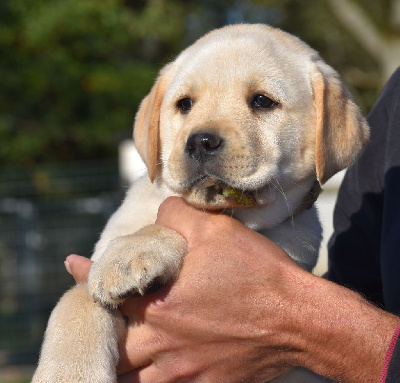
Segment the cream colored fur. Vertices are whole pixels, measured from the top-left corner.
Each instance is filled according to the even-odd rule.
[[[315,266],[321,237],[321,231],[315,208],[307,209],[296,215],[292,215],[303,202],[316,179],[323,183],[338,171],[351,164],[369,138],[368,126],[332,68],[322,61],[318,54],[299,39],[279,30],[263,25],[236,25],[213,31],[188,48],[162,70],[150,93],[143,101],[137,114],[134,131],[135,143],[148,169],[149,176],[140,180],[129,190],[123,203],[109,221],[92,255],[94,262],[88,284],[75,287],[64,295],[52,313],[46,333],[39,363],[33,382],[59,383],[84,382],[116,382],[115,369],[118,358],[117,343],[124,333],[122,319],[115,308],[132,292],[144,293],[147,287],[156,279],[166,283],[175,279],[186,251],[186,241],[173,231],[154,225],[158,207],[167,196],[178,194],[194,205],[205,209],[224,209],[245,224],[269,237],[283,247],[295,261],[310,271]],[[317,382],[324,378],[302,369],[292,369],[288,374],[277,378],[276,382]],[[221,140],[195,155],[189,140],[205,133]],[[254,102],[256,95],[267,96],[276,103],[270,107],[259,107]],[[248,206],[230,194],[231,190],[249,197],[251,202]],[[180,100],[190,98],[193,103],[189,111],[181,111]]]

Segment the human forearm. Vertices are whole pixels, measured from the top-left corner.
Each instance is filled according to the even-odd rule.
[[[290,327],[286,331],[293,334],[291,347],[296,350],[293,355],[295,362],[320,374],[338,381],[359,383],[378,382],[388,347],[392,336],[396,328],[399,318],[373,306],[355,292],[315,276],[304,274],[302,279],[297,273],[293,285],[290,289],[293,294],[293,305],[297,306],[296,310],[289,311],[286,325]]]

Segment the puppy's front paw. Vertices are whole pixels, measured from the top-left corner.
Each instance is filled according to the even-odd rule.
[[[93,299],[108,307],[117,307],[129,294],[138,293],[142,294],[156,281],[164,284],[174,279],[178,272],[183,258],[186,254],[186,242],[184,238],[174,231],[158,225],[150,225],[131,235],[118,237],[111,241],[101,259],[92,266],[88,283],[90,293]]]

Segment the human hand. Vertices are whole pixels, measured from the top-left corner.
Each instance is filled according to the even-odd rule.
[[[302,365],[328,377],[349,382],[373,382],[378,380],[388,343],[399,318],[373,307],[356,293],[312,275],[299,267],[275,244],[231,218],[222,214],[199,211],[177,198],[170,198],[161,206],[157,222],[177,231],[187,239],[189,251],[177,281],[143,297],[130,297],[120,309],[129,321],[126,339],[120,349],[119,382],[169,382],[184,381],[207,382],[264,382],[295,365]],[[89,260],[74,256],[67,258],[69,269],[80,282],[84,281],[91,264]],[[378,322],[380,331],[375,331]]]
[[[306,274],[275,244],[226,215],[197,210],[179,199],[170,199],[160,207],[157,223],[167,226],[177,231],[187,239],[189,250],[180,274],[176,282],[142,298],[132,297],[120,309],[129,319],[128,331],[119,372],[132,371],[120,378],[120,382],[174,382],[184,380],[200,382],[264,382],[288,369],[294,356],[287,349],[288,339],[293,335],[282,326],[284,314],[291,302],[286,296],[287,286],[284,282],[292,271],[301,275]],[[270,326],[264,328],[268,320]]]
[[[129,320],[127,336],[121,350],[120,373],[131,372],[121,377],[119,381],[162,382],[177,381],[182,378],[190,378],[196,381],[266,381],[282,372],[290,366],[282,357],[276,358],[286,346],[282,319],[283,309],[277,315],[272,303],[278,299],[273,295],[279,295],[280,306],[288,305],[283,296],[284,287],[280,279],[283,272],[293,268],[301,270],[277,245],[225,215],[197,210],[178,199],[170,199],[161,207],[157,223],[168,226],[180,232],[188,241],[189,251],[178,279],[172,286],[166,286],[143,297],[132,297],[122,306],[121,311]],[[91,264],[87,259],[71,256],[66,259],[69,269],[80,282],[84,281]],[[270,281],[268,269],[276,268],[275,281]],[[273,313],[267,335],[264,328],[266,318],[270,316]],[[275,289],[267,288],[272,283]]]

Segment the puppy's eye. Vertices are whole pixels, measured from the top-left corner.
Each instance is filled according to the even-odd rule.
[[[193,101],[191,98],[187,97],[178,101],[177,106],[179,110],[183,113],[185,113],[189,112],[192,107],[193,103]]]
[[[277,105],[277,103],[268,97],[264,95],[260,94],[256,95],[255,95],[251,103],[252,107],[255,108],[264,108],[266,109],[271,108],[276,105]]]

